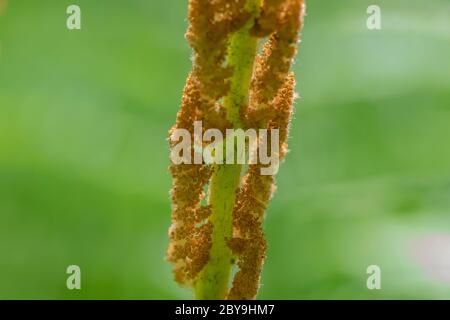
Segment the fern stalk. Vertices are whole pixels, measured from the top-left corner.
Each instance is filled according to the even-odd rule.
[[[210,260],[201,273],[195,287],[196,299],[219,300],[226,298],[230,275],[233,264],[233,254],[227,243],[232,237],[232,214],[236,197],[236,191],[240,184],[242,165],[216,165],[211,181],[209,202],[212,209],[211,221],[213,225],[212,246],[210,253]],[[260,0],[247,0],[246,10],[251,13],[252,17],[243,28],[232,35],[228,48],[228,63],[233,69],[230,92],[224,99],[224,103],[228,120],[233,124],[234,128],[241,128],[241,109],[248,105],[249,90],[256,52],[258,39],[249,34],[259,14]]]

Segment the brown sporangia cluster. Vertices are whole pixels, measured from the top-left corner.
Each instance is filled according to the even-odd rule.
[[[248,173],[244,176],[242,185],[237,194],[236,202],[233,213],[233,238],[228,242],[233,252],[238,258],[238,264],[239,270],[234,278],[232,287],[227,299],[236,300],[247,300],[255,298],[259,288],[260,276],[266,253],[267,246],[263,231],[263,224],[264,214],[270,199],[275,189],[275,180],[273,175],[261,175],[261,164],[256,165],[249,165]],[[267,125],[269,129],[279,129],[280,135],[280,160],[283,160],[287,151],[287,142],[289,125],[293,109],[295,80],[292,74],[286,77],[285,84],[280,89],[276,97],[269,103],[274,113],[273,118],[269,120]]]
[[[187,129],[194,140],[193,130],[195,121],[203,121],[203,130],[214,128],[222,130],[225,136],[225,129],[234,127],[227,120],[223,99],[229,92],[233,69],[227,65],[227,49],[230,36],[244,26],[252,16],[245,10],[246,0],[189,0],[189,28],[186,36],[194,51],[192,71],[187,80],[183,95],[182,105],[177,117],[177,121],[170,134],[176,129]],[[265,44],[255,60],[248,105],[241,106],[241,120],[245,128],[262,129],[280,129],[280,161],[284,158],[287,151],[287,140],[295,93],[295,79],[290,70],[299,40],[298,35],[303,23],[304,0],[262,0],[260,13],[251,31],[251,35],[260,39]],[[180,284],[191,286],[208,261],[213,227],[208,218],[211,214],[211,206],[203,204],[206,189],[214,170],[209,165],[171,164],[170,169],[173,178],[172,199],[172,225],[169,233],[171,241],[168,252],[168,259],[173,263],[175,278]],[[260,277],[267,247],[263,231],[263,219],[266,208],[275,188],[274,176],[263,176],[260,171],[262,164],[250,165],[237,191],[233,215],[233,235],[228,244],[236,258],[238,269],[227,299],[255,299],[258,290]]]

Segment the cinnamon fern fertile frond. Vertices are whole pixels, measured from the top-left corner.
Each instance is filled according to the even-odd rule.
[[[287,141],[295,94],[295,80],[291,68],[299,40],[298,35],[303,24],[304,0],[189,0],[189,28],[186,36],[193,50],[193,68],[188,78],[184,91],[181,109],[178,114],[176,123],[169,133],[171,148],[176,144],[175,133],[179,128],[191,133],[192,147],[186,157],[192,159],[199,157],[194,148],[199,144],[193,125],[200,120],[203,125],[202,133],[209,129],[217,129],[224,134],[227,129],[265,129],[269,132],[276,130],[279,134],[278,159],[283,160],[287,151]],[[170,240],[168,259],[173,264],[176,282],[193,288],[198,299],[254,299],[257,294],[267,246],[263,230],[263,218],[269,201],[275,189],[275,175],[262,175],[260,170],[267,166],[258,162],[245,167],[239,164],[208,164],[200,161],[200,164],[171,164],[170,169],[173,178],[172,199],[172,225],[169,232]],[[238,270],[229,288],[232,266],[237,263]],[[258,55],[260,43],[264,47]]]

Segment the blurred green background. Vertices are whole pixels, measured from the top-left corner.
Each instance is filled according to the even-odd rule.
[[[170,217],[167,131],[174,122],[186,76],[190,69],[190,49],[185,40],[187,1],[171,0],[88,1],[10,0],[6,13],[0,19],[0,299],[52,299],[172,299],[191,298],[191,293],[175,285],[165,255]],[[294,67],[298,78],[300,96],[291,134],[290,153],[278,177],[278,191],[269,208],[265,227],[270,245],[259,299],[331,299],[450,298],[450,2],[446,0],[310,0],[300,53]],[[82,9],[82,31],[69,31],[66,27],[66,7],[77,3]],[[73,263],[82,269],[82,291],[66,290],[66,268]],[[368,5],[379,4],[382,10],[382,31],[369,31],[366,27]],[[374,263],[382,268],[382,290],[368,291],[366,268]]]

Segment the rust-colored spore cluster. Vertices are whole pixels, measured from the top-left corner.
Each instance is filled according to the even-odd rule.
[[[230,34],[240,29],[247,21],[250,17],[249,13],[244,10],[245,6],[246,0],[191,0],[189,3],[189,17],[190,25],[186,37],[194,50],[194,58],[193,71],[200,82],[202,86],[203,92],[213,99],[218,99],[226,95],[229,88],[229,80],[232,74],[233,70],[226,65],[227,47]]]
[[[229,245],[237,256],[239,270],[235,276],[228,298],[232,300],[247,300],[255,298],[258,291],[260,276],[265,257],[267,246],[263,231],[263,217],[269,201],[275,189],[275,181],[274,176],[261,175],[260,165],[250,165],[248,171],[243,180],[242,186],[238,192],[235,207],[233,213],[233,239],[230,240]],[[274,111],[274,116],[268,123],[268,129],[280,129],[280,160],[283,160],[287,151],[287,143],[289,123],[292,115],[292,108],[294,100],[294,92],[295,80],[291,74],[286,79],[284,87],[280,88],[278,95],[272,100],[271,105]]]
[[[206,221],[210,214],[210,208],[206,206],[200,206],[201,201],[205,198],[204,188],[210,179],[212,171],[209,166],[183,164],[179,165],[171,165],[170,169],[173,179],[173,186],[171,194],[172,200],[172,225],[169,231],[171,241],[168,253],[168,258],[174,265],[175,280],[181,284],[191,284],[208,260],[208,255],[211,245],[212,224]],[[182,128],[189,130],[193,135],[194,122],[202,116],[201,108],[208,105],[204,100],[199,89],[199,84],[195,76],[189,75],[183,96],[182,107],[177,117],[177,122],[171,131]]]
[[[189,28],[186,36],[194,51],[192,72],[188,77],[176,123],[172,130],[183,128],[193,133],[194,121],[203,121],[203,131],[213,127],[222,130],[225,136],[225,129],[234,127],[227,120],[223,99],[230,92],[230,80],[233,75],[233,68],[227,65],[227,52],[230,36],[244,26],[252,16],[245,10],[246,0],[189,0]],[[303,25],[304,0],[263,0],[260,13],[251,31],[252,36],[267,40],[262,51],[256,58],[251,84],[248,105],[241,106],[241,120],[246,129],[280,129],[280,161],[285,157],[290,120],[292,116],[295,93],[295,80],[290,68],[296,52],[299,30]],[[193,285],[200,272],[208,262],[213,226],[209,220],[211,209],[209,205],[201,205],[205,195],[204,190],[210,181],[213,169],[206,165],[171,164],[170,171],[173,177],[172,202],[172,225],[169,232],[171,241],[168,252],[168,258],[174,265],[175,278],[180,284]],[[254,299],[258,291],[260,276],[266,253],[266,243],[263,231],[264,213],[275,188],[275,177],[261,175],[261,164],[249,166],[248,171],[242,179],[240,188],[236,192],[236,199],[233,215],[233,235],[228,244],[236,258],[238,269],[228,294],[227,299]]]

